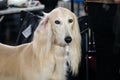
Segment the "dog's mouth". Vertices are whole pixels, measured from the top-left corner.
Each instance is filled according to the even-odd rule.
[[[65,47],[70,45],[70,42],[69,44],[67,43],[62,43],[64,44],[61,43],[59,44],[55,44],[58,45],[61,47]]]
[[[64,47],[69,46],[71,43],[72,42],[68,43],[65,42],[58,44],[59,46]]]
[[[72,41],[72,38],[71,37],[67,37],[65,38],[60,42],[59,43],[57,39],[56,41],[55,39],[54,44],[60,46],[61,47],[65,47],[70,45]]]
[[[65,44],[61,44],[58,46],[64,47],[67,45]]]

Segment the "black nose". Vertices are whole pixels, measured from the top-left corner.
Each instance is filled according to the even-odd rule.
[[[66,43],[70,43],[72,40],[73,39],[69,36],[67,36],[66,38],[65,36],[65,41]]]

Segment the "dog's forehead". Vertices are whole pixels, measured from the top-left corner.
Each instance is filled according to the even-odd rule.
[[[72,18],[73,17],[73,13],[69,10],[65,8],[60,8],[62,7],[54,9],[51,13],[52,17],[57,18],[65,18],[63,19],[68,18]]]

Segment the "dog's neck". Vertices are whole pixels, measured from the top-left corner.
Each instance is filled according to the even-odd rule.
[[[59,57],[63,57],[65,59],[64,66],[66,68],[66,70],[69,65],[70,65],[69,52],[70,54],[69,49],[69,45],[67,45],[63,47],[64,46],[55,45],[54,47],[54,51],[55,50],[57,54],[55,54]]]

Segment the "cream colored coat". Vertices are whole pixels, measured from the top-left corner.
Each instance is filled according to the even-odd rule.
[[[71,43],[69,43],[69,55],[67,57],[67,62],[68,60],[70,67],[71,65],[71,70],[73,74],[77,74],[78,72],[79,65],[81,58],[81,37],[78,23],[77,18],[70,10],[63,8],[60,7],[55,9],[49,13],[44,16],[46,17],[44,17],[35,31],[33,41],[30,43],[23,44],[18,46],[13,46],[5,45],[0,43],[0,80],[66,80],[66,73],[67,67],[65,67],[66,61],[66,45],[68,45],[65,41],[66,36],[70,36],[72,39]]]

